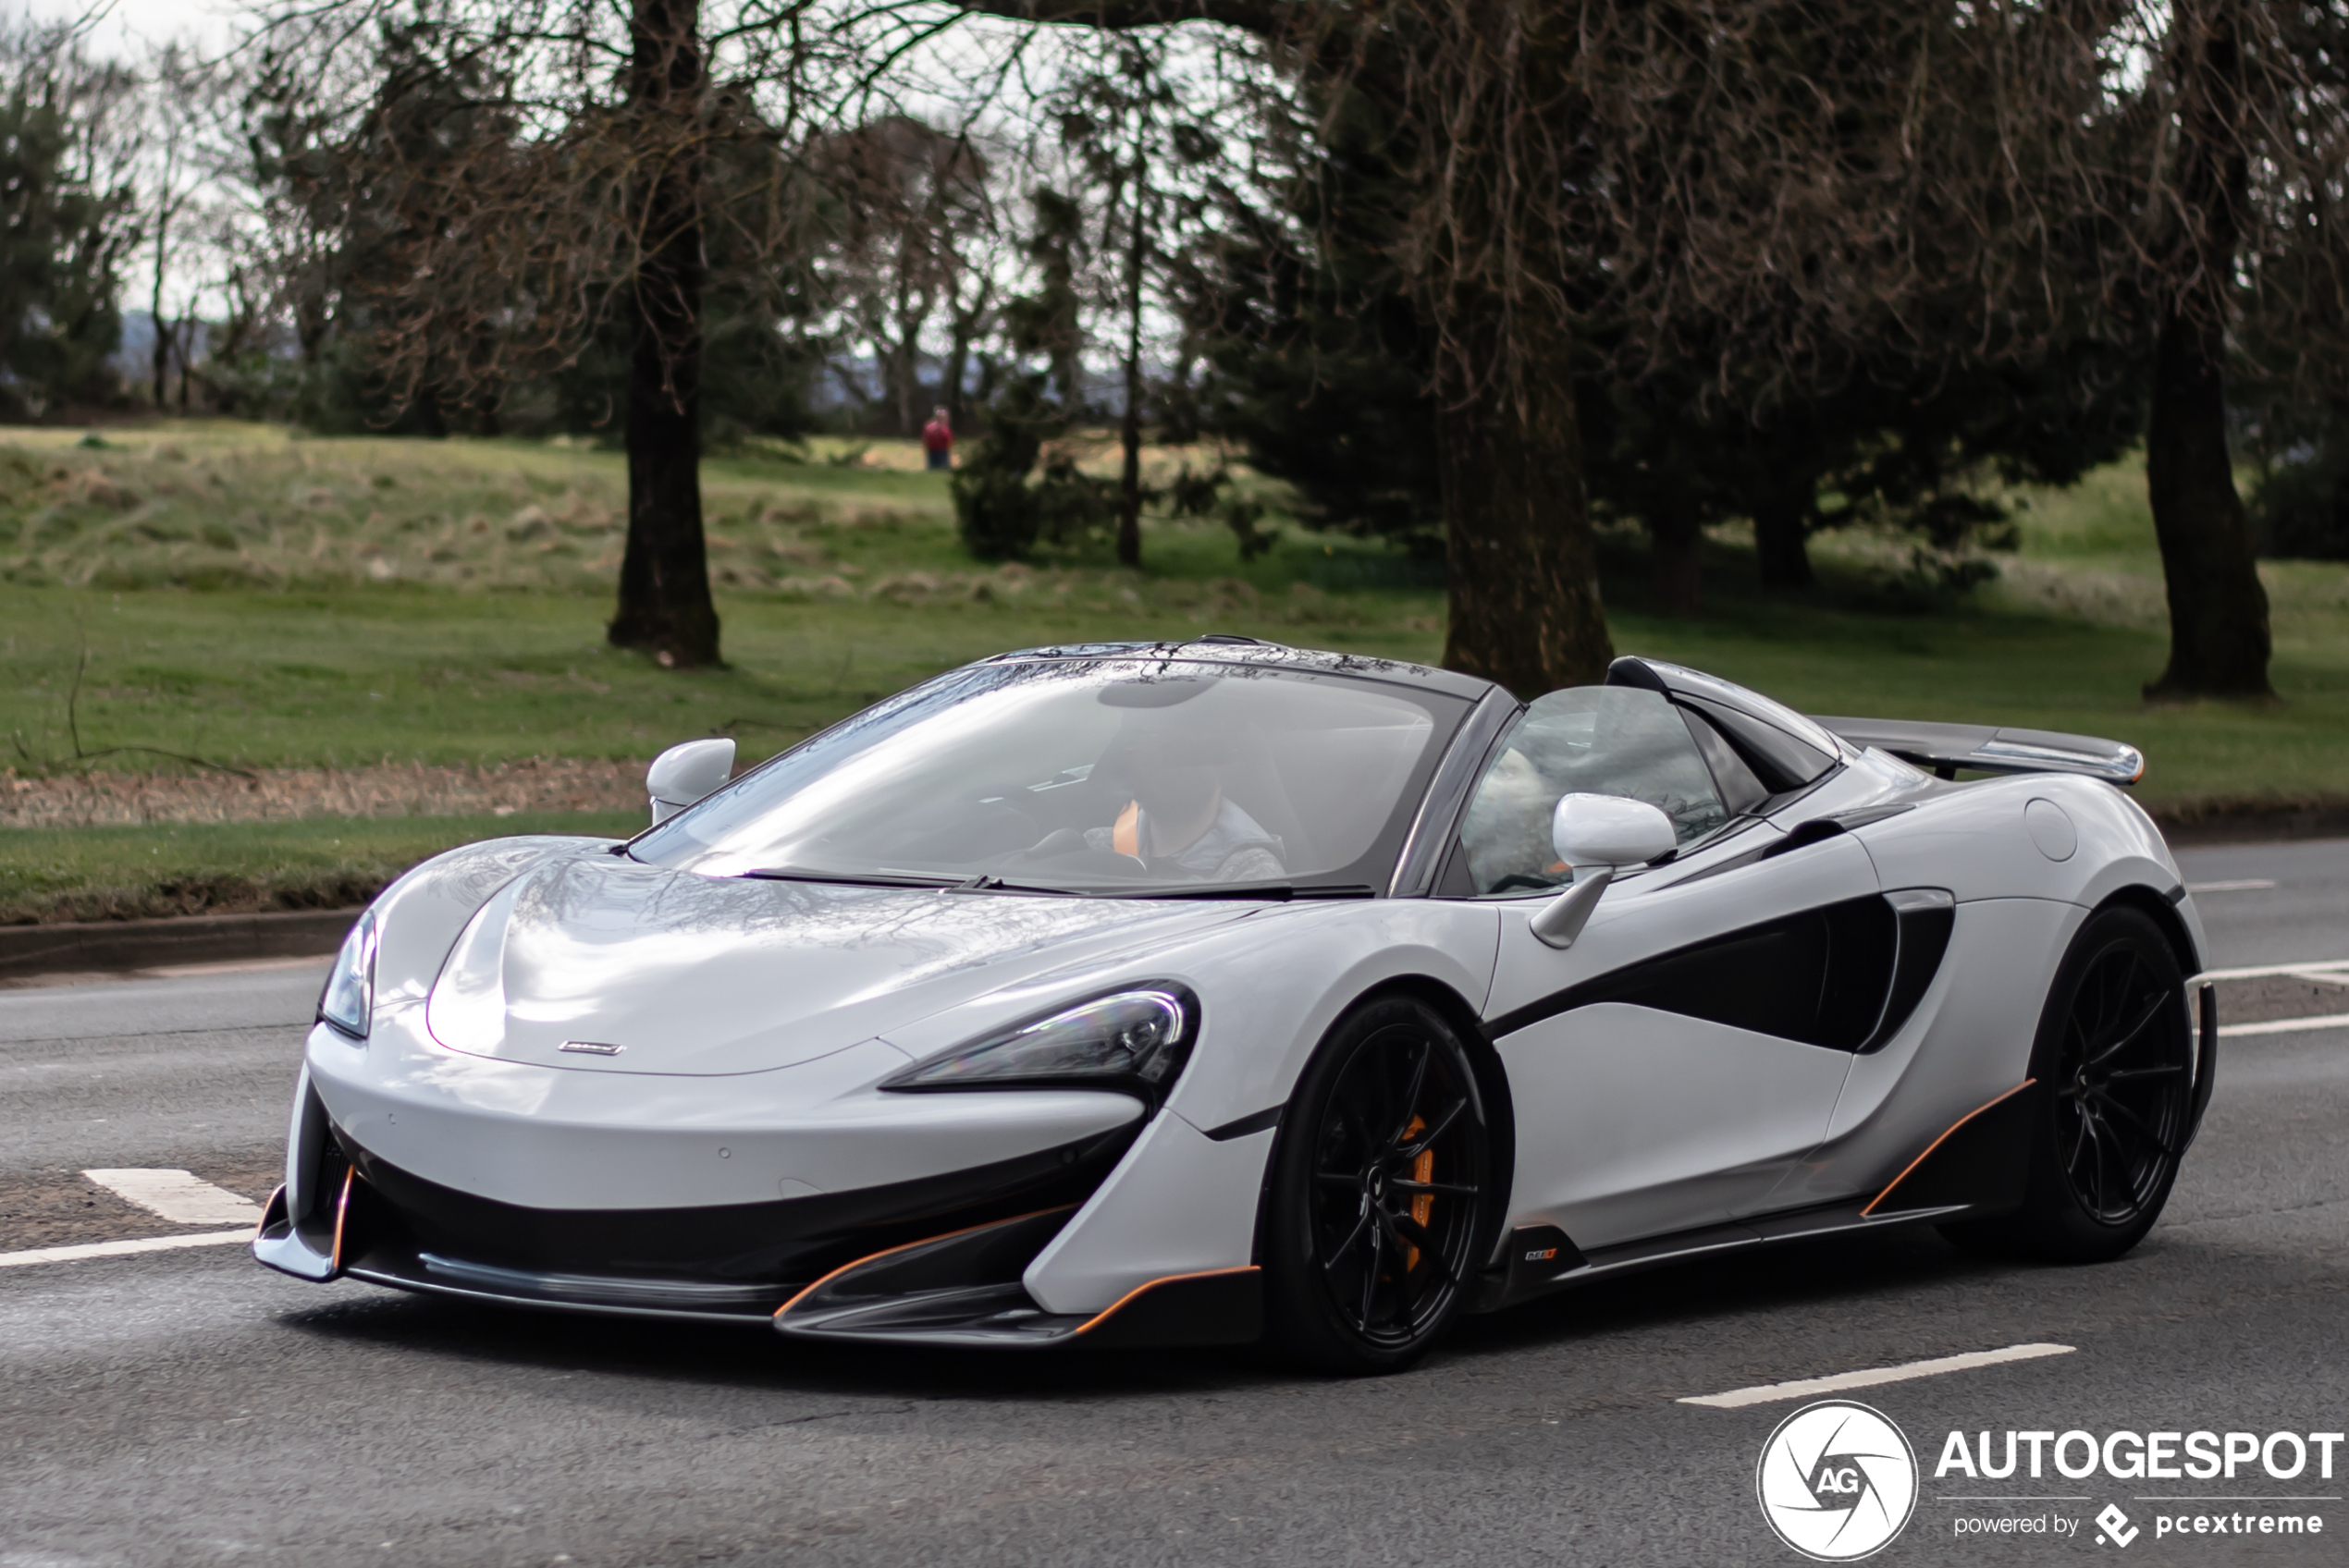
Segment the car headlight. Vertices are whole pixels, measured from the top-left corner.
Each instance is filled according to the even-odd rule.
[[[338,952],[318,1006],[318,1018],[353,1039],[364,1040],[368,1035],[372,1011],[377,941],[376,916],[371,909],[355,924]]]
[[[936,1056],[882,1082],[884,1090],[920,1091],[1066,1086],[1114,1089],[1135,1094],[1154,1107],[1179,1073],[1197,1034],[1198,1000],[1183,986],[1152,984],[1131,987],[986,1036]]]

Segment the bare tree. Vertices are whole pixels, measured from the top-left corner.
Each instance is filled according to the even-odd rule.
[[[225,92],[235,84],[228,64],[202,58],[176,41],[158,49],[141,68],[143,191],[152,255],[148,309],[154,335],[150,350],[150,397],[158,411],[167,407],[169,375],[176,358],[179,372],[179,403],[184,412],[190,403],[190,370],[199,325],[198,302],[204,265],[217,254],[222,223],[212,210],[231,157],[223,144]],[[178,287],[178,313],[168,314],[175,279]]]
[[[830,253],[825,266],[831,289],[849,317],[844,336],[870,347],[892,434],[907,436],[918,430],[924,417],[922,368],[933,320],[944,311],[952,342],[945,360],[967,354],[987,316],[991,280],[975,276],[970,254],[994,226],[989,163],[966,135],[940,130],[909,115],[892,112],[854,128],[818,138],[809,147],[806,163],[833,212]],[[953,407],[955,369],[943,374],[941,397]]]
[[[2269,393],[2315,401],[2342,393],[2349,354],[2349,81],[2343,73],[2349,9],[2336,0],[2177,0],[2121,6],[2105,43],[2114,59],[2144,63],[2141,87],[2121,95],[2121,131],[2098,147],[2092,172],[2124,202],[2138,247],[2132,281],[2149,308],[2155,337],[2146,473],[2167,584],[2171,636],[2168,664],[2148,696],[2269,696],[2269,612],[2227,442],[2230,367]]]
[[[1885,5],[1856,0],[1542,0],[1528,6],[1458,0],[1382,7],[1338,0],[962,0],[963,9],[1041,22],[1128,31],[1197,21],[1232,28],[1305,90],[1290,111],[1334,117],[1353,100],[1373,104],[1399,183],[1386,232],[1428,327],[1451,588],[1445,662],[1529,692],[1599,677],[1612,653],[1597,582],[1573,379],[1602,328],[1606,373],[1630,375],[1663,361],[1694,373],[1700,394],[1759,410],[1855,374],[1853,345],[1931,332],[1984,362],[2018,350],[2047,312],[2014,309],[2053,255],[2053,231],[2029,200],[2045,160],[2033,147],[2079,94],[2034,95],[2059,58],[2095,88],[2094,59],[2038,45],[2027,16],[1932,0]]]
[[[1216,158],[1218,141],[1200,122],[1199,106],[1187,101],[1183,80],[1196,61],[1170,58],[1166,40],[1126,31],[1112,35],[1095,57],[1072,63],[1067,84],[1042,104],[1056,127],[1058,149],[1071,162],[1072,190],[1099,207],[1097,238],[1090,249],[1101,263],[1091,283],[1095,307],[1115,321],[1120,382],[1120,466],[1113,545],[1121,565],[1141,564],[1140,514],[1146,496],[1139,455],[1150,393],[1145,360],[1147,318],[1164,257],[1178,247],[1200,203],[1186,184],[1196,185],[1198,171]]]
[[[792,157],[813,54],[802,6],[740,0],[711,26],[698,0],[635,0],[620,15],[560,0],[449,0],[412,14],[381,0],[338,0],[280,13],[263,35],[275,80],[311,83],[293,106],[308,124],[302,155],[369,182],[368,198],[398,215],[384,230],[375,275],[357,281],[379,311],[382,361],[404,394],[489,392],[519,376],[572,364],[609,334],[621,344],[621,410],[628,464],[629,522],[609,640],[678,668],[718,663],[720,628],[709,591],[698,482],[704,300],[720,257],[728,288],[781,299],[793,286],[812,210],[806,179]],[[468,111],[466,136],[409,138],[383,123],[387,100],[364,66],[369,43],[394,25],[410,29],[446,93]]]

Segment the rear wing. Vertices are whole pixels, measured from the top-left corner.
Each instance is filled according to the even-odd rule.
[[[1855,747],[1879,749],[1949,779],[1960,770],[1997,774],[2052,772],[2084,775],[2121,786],[2132,785],[2143,777],[2146,764],[2139,750],[2120,741],[2062,732],[1903,720],[1814,716],[1814,721]]]

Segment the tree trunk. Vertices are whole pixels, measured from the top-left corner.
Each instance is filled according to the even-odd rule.
[[[950,310],[953,325],[951,344],[944,371],[941,400],[949,410],[950,424],[959,432],[965,425],[969,403],[965,389],[972,346],[985,319],[991,300],[992,281],[982,277],[978,297],[967,310],[961,305],[959,292],[953,296]]]
[[[2165,313],[2156,355],[2146,465],[2148,490],[2164,570],[2171,637],[2168,666],[2159,680],[2146,688],[2147,697],[2209,695],[2272,696],[2267,670],[2271,650],[2268,600],[2257,574],[2247,517],[2236,490],[2226,439],[2220,364],[2223,344],[2219,327],[2172,311]]]
[[[1660,608],[1668,615],[1695,618],[1702,608],[1701,579],[1702,533],[1694,513],[1681,505],[1658,506],[1656,514],[1647,519],[1651,543],[1651,586]]]
[[[1141,501],[1140,454],[1142,384],[1141,360],[1142,295],[1146,239],[1144,191],[1148,164],[1138,160],[1131,215],[1126,276],[1127,337],[1124,364],[1124,405],[1121,425],[1123,459],[1115,553],[1121,565],[1138,568],[1142,559],[1139,518]]]
[[[1603,680],[1613,654],[1601,601],[1580,440],[1567,361],[1568,340],[1562,322],[1518,328],[1544,332],[1553,341],[1526,347],[1519,362],[1536,368],[1516,387],[1482,369],[1496,363],[1497,312],[1487,310],[1463,332],[1460,351],[1448,355],[1439,374],[1438,457],[1446,528],[1448,605],[1445,667],[1494,680],[1522,697]]]
[[[166,278],[167,251],[166,239],[170,213],[167,193],[172,166],[167,157],[165,167],[166,199],[158,205],[154,262],[150,311],[154,339],[152,349],[153,399],[158,413],[166,408],[167,373],[171,350],[170,337],[163,315],[163,299]]]
[[[629,518],[617,613],[607,633],[613,645],[647,650],[666,668],[689,668],[719,663],[719,621],[709,592],[698,483],[698,382],[701,356],[702,235],[697,204],[703,152],[695,131],[702,69],[696,0],[635,0],[628,94],[642,121],[651,127],[637,198],[642,242],[632,290],[632,345],[625,385]]]
[[[1807,473],[1769,484],[1756,495],[1753,508],[1759,579],[1765,587],[1788,588],[1810,586],[1815,580],[1807,554],[1806,534],[1815,492]]]
[[[2171,634],[2169,662],[2160,679],[2145,689],[2148,698],[2202,695],[2272,696],[2267,669],[2271,649],[2269,607],[2227,447],[2222,377],[2227,281],[2232,278],[2248,171],[2242,130],[2242,68],[2234,12],[2228,0],[2207,0],[2173,9],[2181,67],[2179,184],[2184,227],[2170,263],[2176,288],[2164,302],[2156,350],[2147,446],[2147,485],[2163,563]]]
[[[883,361],[884,372],[891,381],[896,417],[896,435],[908,437],[917,435],[926,422],[920,410],[921,391],[919,377],[920,338],[933,302],[928,288],[916,289],[910,276],[911,263],[904,253],[907,243],[901,238],[898,263],[898,286],[892,313],[897,326],[897,341],[888,348]]]

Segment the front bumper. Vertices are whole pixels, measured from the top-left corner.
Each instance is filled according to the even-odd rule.
[[[365,1044],[314,1030],[289,1141],[287,1186],[269,1207],[253,1251],[262,1263],[317,1282],[345,1277],[431,1294],[567,1311],[775,1325],[807,1338],[931,1343],[1109,1343],[1105,1312],[1154,1329],[1152,1343],[1224,1342],[1252,1335],[1251,1233],[1270,1133],[1211,1140],[1170,1110],[1150,1117],[1123,1094],[1059,1090],[908,1096],[873,1088],[908,1058],[879,1040],[773,1072],[695,1078],[565,1070],[468,1057],[441,1048],[424,1029],[420,1007],[381,1009]],[[934,1289],[992,1291],[987,1300],[927,1298],[910,1317],[872,1297],[875,1280],[909,1278],[894,1264],[875,1274],[866,1267],[916,1246],[1042,1213],[1053,1218],[1019,1228],[1017,1247],[990,1243],[985,1268]]]
[[[546,1209],[475,1195],[407,1170],[361,1143],[318,1102],[314,1092],[296,1116],[328,1129],[303,1169],[272,1200],[254,1244],[256,1258],[285,1272],[321,1281],[345,1276],[417,1292],[568,1310],[718,1320],[764,1320],[813,1281],[860,1258],[941,1234],[1044,1208],[1068,1215],[1098,1188],[1134,1141],[1138,1123],[964,1170],[855,1190],[757,1202],[655,1208]],[[614,1139],[611,1156],[624,1156],[624,1140]]]

